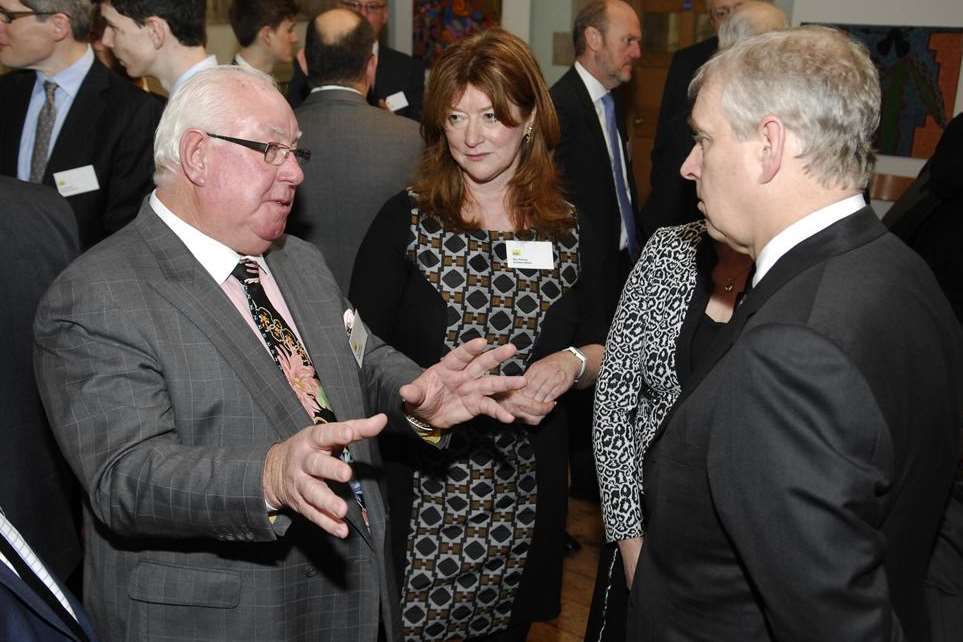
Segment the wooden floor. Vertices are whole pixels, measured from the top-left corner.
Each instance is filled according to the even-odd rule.
[[[561,614],[557,619],[550,622],[534,624],[528,638],[528,642],[579,642],[583,640],[591,602],[600,548],[603,537],[598,504],[571,498],[569,505],[568,532],[574,536],[582,546],[581,550],[565,559],[561,597]]]

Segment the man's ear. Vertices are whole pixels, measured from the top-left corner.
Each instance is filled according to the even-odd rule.
[[[584,33],[587,46],[594,51],[600,51],[604,46],[604,34],[598,29],[592,26],[586,28]]]
[[[72,28],[70,22],[70,18],[65,13],[57,13],[49,17],[48,23],[52,28],[55,40],[59,42],[67,38],[72,36]]]
[[[269,25],[264,25],[257,31],[256,41],[260,42],[265,48],[270,48],[270,40],[272,36],[273,31]]]
[[[769,183],[776,177],[782,167],[783,155],[787,148],[787,132],[784,125],[776,116],[768,115],[762,119],[758,128],[758,135],[760,139],[761,148],[759,153],[760,167],[760,183]]]
[[[187,178],[196,185],[200,186],[205,184],[210,163],[208,159],[210,138],[200,130],[189,129],[181,137],[179,145],[180,161],[182,170]]]
[[[378,63],[378,57],[376,54],[372,54],[366,63],[365,74],[365,79],[368,86],[369,90],[374,86]]]
[[[302,48],[297,51],[296,57],[297,63],[305,76],[308,76],[308,66],[306,62],[305,50]]]
[[[152,16],[145,19],[145,27],[155,49],[160,49],[168,39],[168,37],[172,37],[169,26],[165,20],[156,16]]]

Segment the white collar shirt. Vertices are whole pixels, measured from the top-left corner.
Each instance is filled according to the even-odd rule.
[[[857,194],[841,200],[815,211],[796,221],[774,236],[762,249],[756,259],[756,269],[752,283],[754,288],[779,259],[799,244],[842,219],[855,213],[865,207],[865,201],[862,194]]]
[[[580,62],[576,61],[574,67],[588,92],[597,116],[603,135],[610,160],[614,158],[613,154],[618,154],[621,160],[624,185],[626,186],[626,194],[629,203],[632,203],[632,196],[629,189],[628,170],[628,165],[622,150],[621,141],[610,141],[602,101],[604,96],[610,93]],[[625,249],[627,245],[627,234],[624,223],[619,215],[620,227],[620,249]]]

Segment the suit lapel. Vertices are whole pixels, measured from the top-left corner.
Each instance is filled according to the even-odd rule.
[[[78,639],[53,611],[48,604],[31,589],[23,580],[18,577],[4,564],[0,562],[0,585],[4,586],[30,610],[43,620],[60,632],[68,639],[76,640]],[[92,630],[81,622],[81,628],[93,639]],[[77,603],[70,599],[71,606],[80,619]]]
[[[266,255],[266,259],[314,365],[316,373],[338,420],[365,417],[364,402],[360,395],[360,387],[356,385],[358,367],[348,347],[348,337],[344,327],[343,314],[347,308],[340,290],[333,280],[320,274],[306,274],[292,256],[279,247]],[[360,511],[348,486],[341,484],[332,485],[349,506],[348,519],[371,546],[373,534],[380,542],[379,530],[383,536],[383,507],[377,486],[363,482],[363,489],[368,510],[370,531],[364,525]],[[362,478],[371,465],[373,456],[369,439],[351,444],[351,455]]]
[[[16,177],[20,142],[25,119],[33,87],[36,81],[36,72],[11,72],[10,84],[11,88],[9,95],[3,96],[2,119],[0,123],[0,164],[0,174]]]
[[[181,311],[208,339],[218,352],[229,364],[276,432],[283,439],[293,435],[311,421],[275,363],[225,294],[171,230],[156,215],[146,202],[135,222],[145,242],[157,261],[161,276],[145,275],[147,284],[174,307]]]
[[[77,140],[86,143],[85,137],[101,118],[107,105],[101,95],[109,86],[108,72],[99,61],[94,60],[76,95],[51,152],[43,182],[47,184],[53,185],[52,173],[81,166],[85,159],[76,157],[81,148],[77,144]]]
[[[713,342],[700,368],[693,372],[689,384],[682,391],[679,398],[661,424],[653,437],[653,442],[658,439],[676,412],[737,341],[749,320],[771,297],[799,274],[836,256],[872,241],[887,232],[871,208],[865,207],[856,213],[841,220],[800,243],[780,258],[748,294],[736,310],[731,320],[722,330]]]
[[[228,363],[279,436],[284,440],[312,423],[278,367],[229,299],[177,237],[145,203],[135,223],[158,263],[162,277],[145,279],[161,296],[193,322]],[[278,247],[267,255],[268,262],[288,305],[336,413],[343,407],[350,414],[354,406],[341,381],[331,374],[337,371],[337,358],[329,340],[340,321],[340,303],[335,286],[327,293],[310,279],[302,277],[282,248]],[[343,484],[329,484],[348,504],[348,520],[371,546],[371,539],[349,487]],[[363,442],[356,454],[370,458],[367,443]],[[323,310],[322,319],[310,318],[308,311]],[[307,307],[305,302],[321,299],[326,305]],[[346,344],[347,338],[341,324],[340,335]]]
[[[605,136],[594,105],[584,83],[573,66],[569,72],[572,76],[572,80],[583,120],[582,126],[585,131],[592,132],[592,138],[595,142],[594,147],[594,152],[599,158],[604,159],[611,175],[611,162],[605,142]],[[614,180],[612,189],[614,190]]]

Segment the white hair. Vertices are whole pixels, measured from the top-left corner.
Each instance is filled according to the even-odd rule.
[[[747,141],[767,115],[775,115],[803,146],[798,157],[805,160],[805,171],[825,188],[865,188],[875,163],[872,141],[879,122],[881,97],[878,73],[865,47],[838,30],[824,27],[807,26],[761,34],[739,42],[718,53],[700,68],[689,87],[689,97],[694,99],[707,83],[712,82],[720,89],[722,109],[737,138]]]
[[[718,32],[718,49],[725,49],[740,41],[765,32],[789,28],[789,22],[784,12],[770,3],[759,0],[750,0],[735,8],[732,12],[722,23]]]
[[[193,129],[209,132],[219,132],[241,116],[244,110],[243,89],[259,89],[277,92],[275,81],[271,77],[260,71],[232,65],[222,65],[203,70],[188,80],[170,97],[156,131],[154,142],[155,183],[160,185],[176,174],[180,165],[180,140],[186,131]]]

